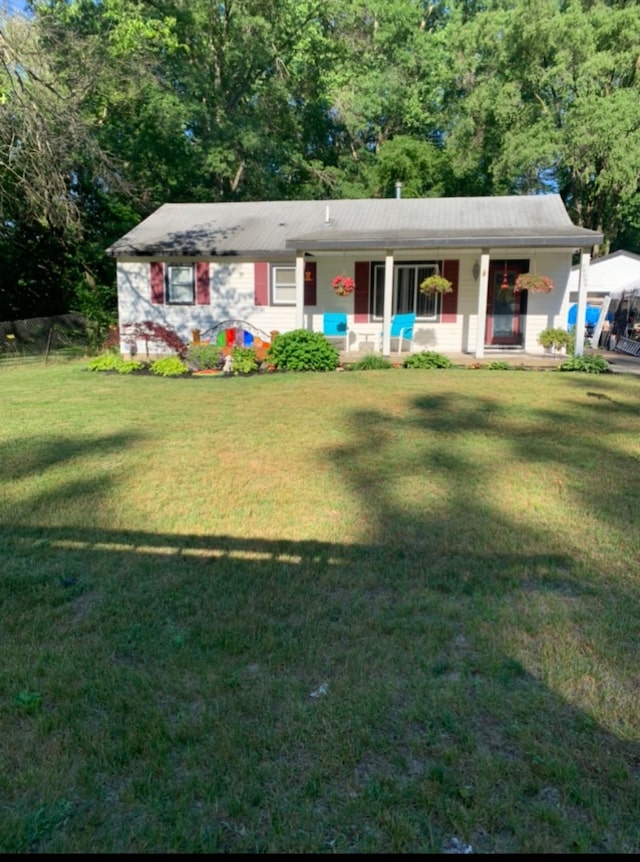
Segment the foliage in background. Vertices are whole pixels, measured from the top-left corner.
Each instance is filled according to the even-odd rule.
[[[558,190],[577,224],[605,232],[601,253],[623,247],[640,252],[640,81],[637,74],[637,45],[640,40],[640,5],[617,0],[559,3],[554,0],[510,0],[506,2],[427,4],[413,0],[241,0],[213,5],[209,0],[118,0],[53,2],[34,0],[32,17],[0,13],[0,255],[3,265],[0,318],[13,319],[77,311],[92,319],[97,341],[115,317],[115,267],[103,252],[108,245],[164,201],[186,201],[392,197],[400,180],[404,196],[528,194]]]

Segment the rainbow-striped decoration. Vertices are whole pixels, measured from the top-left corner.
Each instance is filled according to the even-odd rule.
[[[252,333],[245,329],[236,327],[219,330],[216,336],[216,345],[220,347],[231,347],[235,346],[248,347],[254,346],[255,337]]]

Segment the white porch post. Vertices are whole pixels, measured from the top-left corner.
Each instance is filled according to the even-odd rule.
[[[299,329],[304,327],[304,283],[305,263],[304,254],[299,251],[296,254],[296,264],[295,279],[296,285],[295,295],[296,299],[295,308],[295,328]]]
[[[481,255],[477,286],[478,290],[477,320],[476,343],[475,358],[482,358],[484,355],[485,336],[486,326],[486,312],[488,289],[488,275],[489,271],[490,255],[488,249],[483,249]]]
[[[390,356],[390,334],[392,311],[392,305],[394,282],[394,257],[392,252],[387,252],[385,260],[384,296],[383,315],[382,355],[386,357]]]
[[[586,319],[587,291],[588,287],[588,277],[591,254],[582,248],[580,255],[579,284],[575,331],[575,356],[583,355],[584,349],[584,342]]]

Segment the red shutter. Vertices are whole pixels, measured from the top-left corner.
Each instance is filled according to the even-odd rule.
[[[256,306],[267,306],[269,303],[269,264],[265,262],[256,262],[254,265],[254,302]]]
[[[309,261],[305,262],[304,277],[304,306],[317,306],[317,265],[315,261]]]
[[[210,283],[209,262],[196,262],[196,305],[210,305]]]
[[[151,300],[152,304],[164,304],[164,267],[162,262],[150,262],[150,278]]]
[[[354,322],[369,322],[369,297],[370,265],[368,261],[355,262],[355,280],[356,284],[354,300]]]
[[[442,294],[442,307],[441,322],[446,323],[455,323],[457,319],[458,289],[459,283],[459,260],[445,260],[443,263],[443,276],[451,282],[453,288],[450,292]]]

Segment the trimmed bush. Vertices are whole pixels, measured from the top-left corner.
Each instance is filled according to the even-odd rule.
[[[339,352],[325,337],[322,333],[311,332],[303,329],[298,329],[276,336],[267,354],[267,361],[279,370],[300,371],[326,371],[333,370],[339,365]]]

